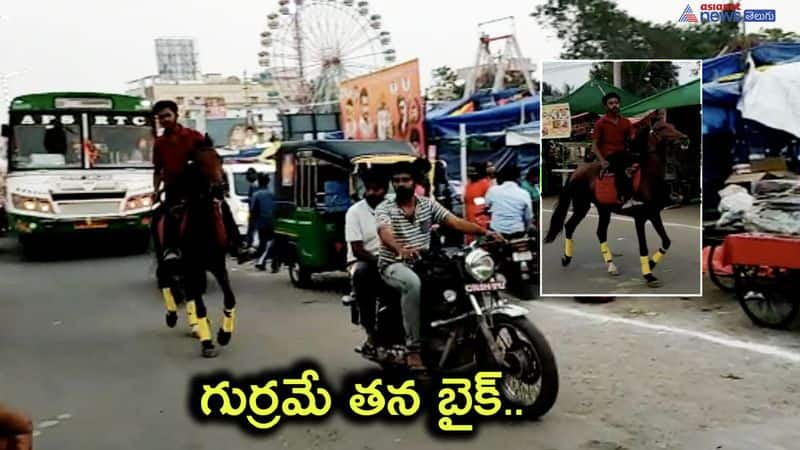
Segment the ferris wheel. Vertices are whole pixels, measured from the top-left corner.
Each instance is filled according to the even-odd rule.
[[[267,30],[261,33],[261,50],[259,54],[259,63],[265,70],[264,77],[276,86],[276,91],[271,95],[278,96],[286,103],[328,109],[338,101],[339,85],[341,81],[380,69],[396,59],[395,50],[391,47],[391,33],[382,29],[382,17],[370,11],[369,1],[339,0],[278,0],[278,11],[267,15]]]

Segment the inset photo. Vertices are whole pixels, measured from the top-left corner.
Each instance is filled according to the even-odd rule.
[[[541,222],[543,233],[541,248],[541,295],[546,296],[702,296],[701,97],[701,60],[576,61],[543,62],[541,129],[542,135]]]

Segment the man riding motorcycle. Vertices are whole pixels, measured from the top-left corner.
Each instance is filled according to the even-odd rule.
[[[388,177],[376,169],[368,169],[361,177],[366,190],[363,199],[356,203],[347,210],[345,221],[345,238],[348,244],[348,253],[347,257],[348,267],[352,282],[352,287],[356,300],[359,304],[360,322],[366,331],[367,338],[362,347],[362,353],[376,353],[376,349],[374,333],[376,309],[376,299],[375,295],[382,287],[378,270],[378,255],[381,244],[378,236],[375,210],[384,200],[388,185]]]
[[[401,293],[401,304],[407,344],[406,363],[413,370],[426,371],[420,354],[421,334],[421,282],[418,276],[406,263],[419,257],[419,252],[430,249],[431,233],[434,222],[467,234],[493,237],[499,240],[503,240],[502,236],[455,216],[435,201],[425,197],[414,196],[415,185],[422,179],[417,163],[400,162],[393,165],[392,182],[396,197],[392,200],[387,200],[380,204],[376,210],[378,232],[382,245],[380,250],[378,265],[383,281]]]
[[[516,184],[520,174],[517,166],[509,166],[502,169],[498,175],[498,185],[491,187],[486,194],[486,203],[491,216],[490,228],[508,238],[516,238],[526,233],[532,226],[534,217],[532,203],[529,193]]]

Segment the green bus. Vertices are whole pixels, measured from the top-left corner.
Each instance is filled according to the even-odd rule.
[[[8,175],[6,181],[6,202],[10,229],[17,233],[24,248],[32,246],[43,237],[94,233],[123,232],[133,235],[141,249],[146,250],[149,243],[149,228],[153,201],[152,172],[152,151],[155,129],[149,102],[138,97],[115,94],[84,92],[50,92],[20,96],[13,99],[9,111],[9,124],[3,126],[3,136],[7,138]]]

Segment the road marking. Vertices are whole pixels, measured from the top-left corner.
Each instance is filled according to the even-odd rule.
[[[573,308],[557,305],[551,303],[537,302],[538,306],[558,312],[575,316],[599,322],[614,322],[651,330],[660,331],[696,338],[728,347],[740,349],[775,357],[800,364],[800,353],[776,346],[745,341],[723,335],[714,335],[702,332],[669,326],[650,323],[644,321],[597,313],[588,312]]]
[[[696,230],[702,230],[702,226],[698,226],[685,224],[670,222],[662,222],[665,226],[685,228]],[[620,217],[616,215],[612,215],[610,219],[615,220],[629,222],[633,223],[635,221],[631,218],[627,217]],[[586,215],[589,217],[599,218],[598,214],[590,213]],[[542,209],[542,211],[552,214],[554,210],[548,209]]]

